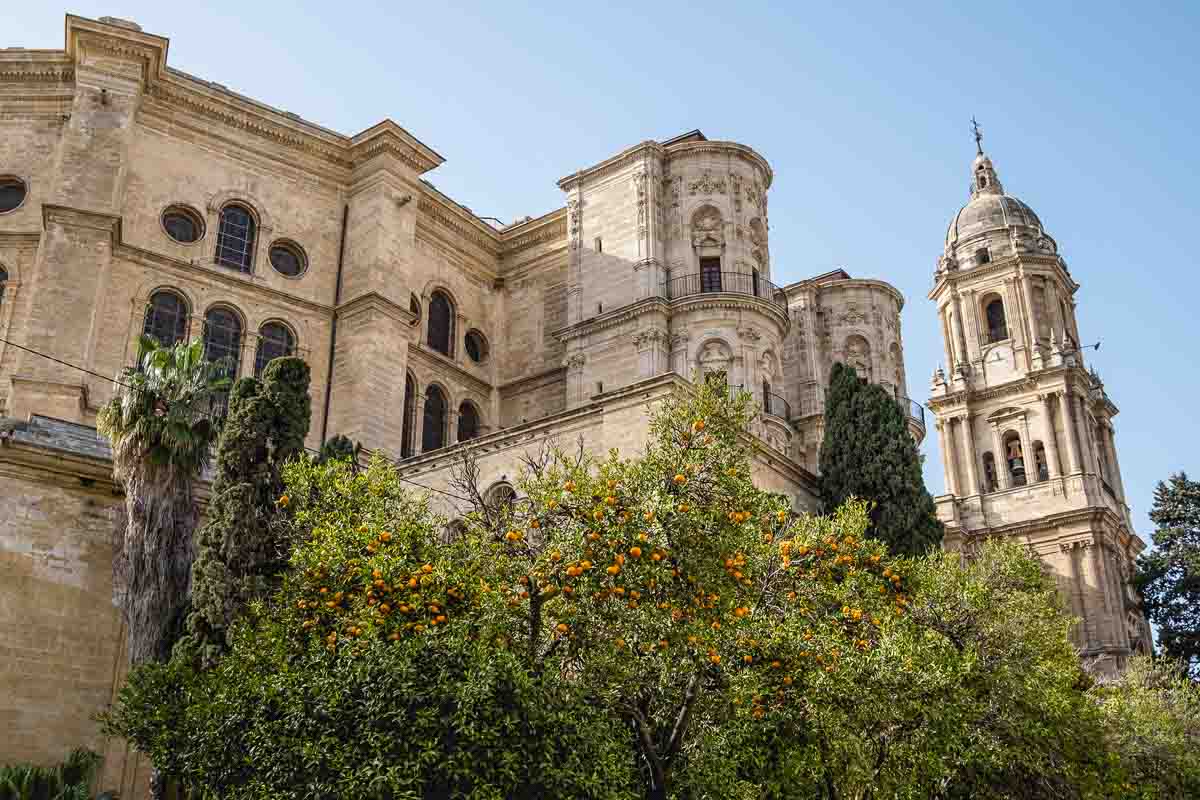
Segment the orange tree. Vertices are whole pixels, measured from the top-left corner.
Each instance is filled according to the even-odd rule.
[[[632,767],[620,733],[567,683],[541,683],[524,668],[524,661],[495,643],[503,637],[488,606],[495,602],[465,551],[466,541],[445,542],[442,523],[419,498],[403,489],[393,468],[379,460],[357,474],[346,461],[319,464],[304,458],[286,468],[287,491],[276,501],[290,513],[292,546],[289,568],[272,598],[253,602],[233,627],[229,650],[211,669],[198,672],[188,658],[134,670],[115,710],[104,719],[107,731],[128,738],[184,783],[223,798],[555,798],[631,798]]]
[[[498,510],[482,506],[467,521],[466,552],[477,557],[483,592],[497,596],[499,643],[524,658],[532,673],[558,675],[627,729],[642,776],[644,797],[729,797],[754,783],[756,759],[771,757],[767,752],[722,753],[721,738],[742,721],[752,725],[778,709],[799,703],[810,686],[830,679],[851,654],[871,650],[890,621],[903,616],[908,602],[904,571],[888,558],[882,544],[862,537],[867,521],[865,505],[851,503],[832,520],[796,516],[786,498],[754,487],[751,475],[751,443],[744,431],[750,411],[748,396],[731,403],[714,388],[700,385],[694,394],[680,394],[654,410],[645,453],[631,460],[615,454],[596,460],[555,450],[529,463],[518,501]]]

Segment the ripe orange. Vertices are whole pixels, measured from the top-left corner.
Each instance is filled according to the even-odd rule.
[[[630,548],[629,553],[632,557],[637,558],[641,556],[642,552],[640,547],[635,546]]]
[[[674,484],[681,485],[687,481],[687,477],[682,473],[678,473],[673,477]]]

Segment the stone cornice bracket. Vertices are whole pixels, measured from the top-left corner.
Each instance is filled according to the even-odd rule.
[[[413,322],[418,318],[408,308],[393,302],[377,292],[372,291],[359,295],[337,306],[334,311],[339,319],[345,320],[369,311],[377,311],[390,318],[405,325]]]
[[[419,175],[429,171],[443,163],[445,159],[410,133],[390,119],[386,119],[350,138],[350,159],[355,168],[359,168],[367,162],[379,156],[389,155],[401,161]]]
[[[135,24],[112,18],[94,20],[67,14],[65,31],[66,53],[78,67],[88,67],[116,77],[138,80],[143,87],[160,80],[166,70],[169,39],[145,33]]]
[[[646,329],[634,333],[632,338],[635,345],[639,351],[649,349],[658,344],[667,340],[668,336],[665,330],[658,329]]]
[[[43,226],[48,228],[50,224],[61,224],[108,232],[112,238],[114,247],[121,241],[121,216],[47,203],[43,203],[42,208]]]

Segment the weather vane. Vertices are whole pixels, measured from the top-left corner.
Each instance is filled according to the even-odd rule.
[[[982,133],[977,122],[972,115],[971,121],[973,130],[974,138],[976,142],[978,155],[983,155],[981,143],[982,141]]]

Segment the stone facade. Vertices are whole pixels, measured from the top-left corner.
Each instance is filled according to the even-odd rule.
[[[67,17],[64,50],[0,49],[0,469],[6,480],[0,504],[0,666],[0,758],[53,762],[78,744],[106,750],[111,783],[129,793],[145,774],[118,744],[100,742],[90,715],[109,701],[123,677],[122,631],[110,601],[112,531],[119,521],[120,499],[104,447],[89,426],[114,389],[109,379],[135,358],[138,336],[148,330],[165,339],[204,336],[212,353],[237,356],[237,375],[250,375],[279,348],[303,356],[312,367],[313,424],[308,446],[340,433],[400,461],[405,478],[435,491],[448,489],[451,468],[466,448],[475,453],[486,485],[504,485],[517,474],[520,455],[548,439],[634,453],[646,439],[648,406],[700,374],[715,373],[750,392],[762,410],[749,429],[760,485],[789,496],[797,509],[813,510],[824,386],[833,360],[847,359],[908,404],[898,317],[904,299],[887,284],[838,271],[781,288],[773,284],[767,197],[775,176],[766,160],[746,145],[709,140],[697,130],[665,141],[646,141],[562,179],[563,208],[501,227],[478,217],[422,178],[443,161],[436,152],[389,119],[353,136],[341,135],[168,66],[168,41],[121,20]],[[922,411],[910,408],[914,436],[923,437]],[[442,511],[459,513],[452,498],[434,491]]]
[[[1079,287],[1037,215],[1020,200],[1005,194],[991,160],[980,151],[972,166],[971,198],[951,221],[929,298],[936,303],[949,371],[935,370],[929,404],[936,417],[947,491],[936,499],[939,516],[947,526],[947,548],[968,550],[986,536],[1012,537],[1029,547],[1053,570],[1073,614],[1082,621],[1073,632],[1085,658],[1095,660],[1100,670],[1118,670],[1131,653],[1150,650],[1152,636],[1129,583],[1134,558],[1146,546],[1134,531],[1116,453],[1113,419],[1118,413],[1097,373],[1086,368],[1075,313],[1075,294]]]

